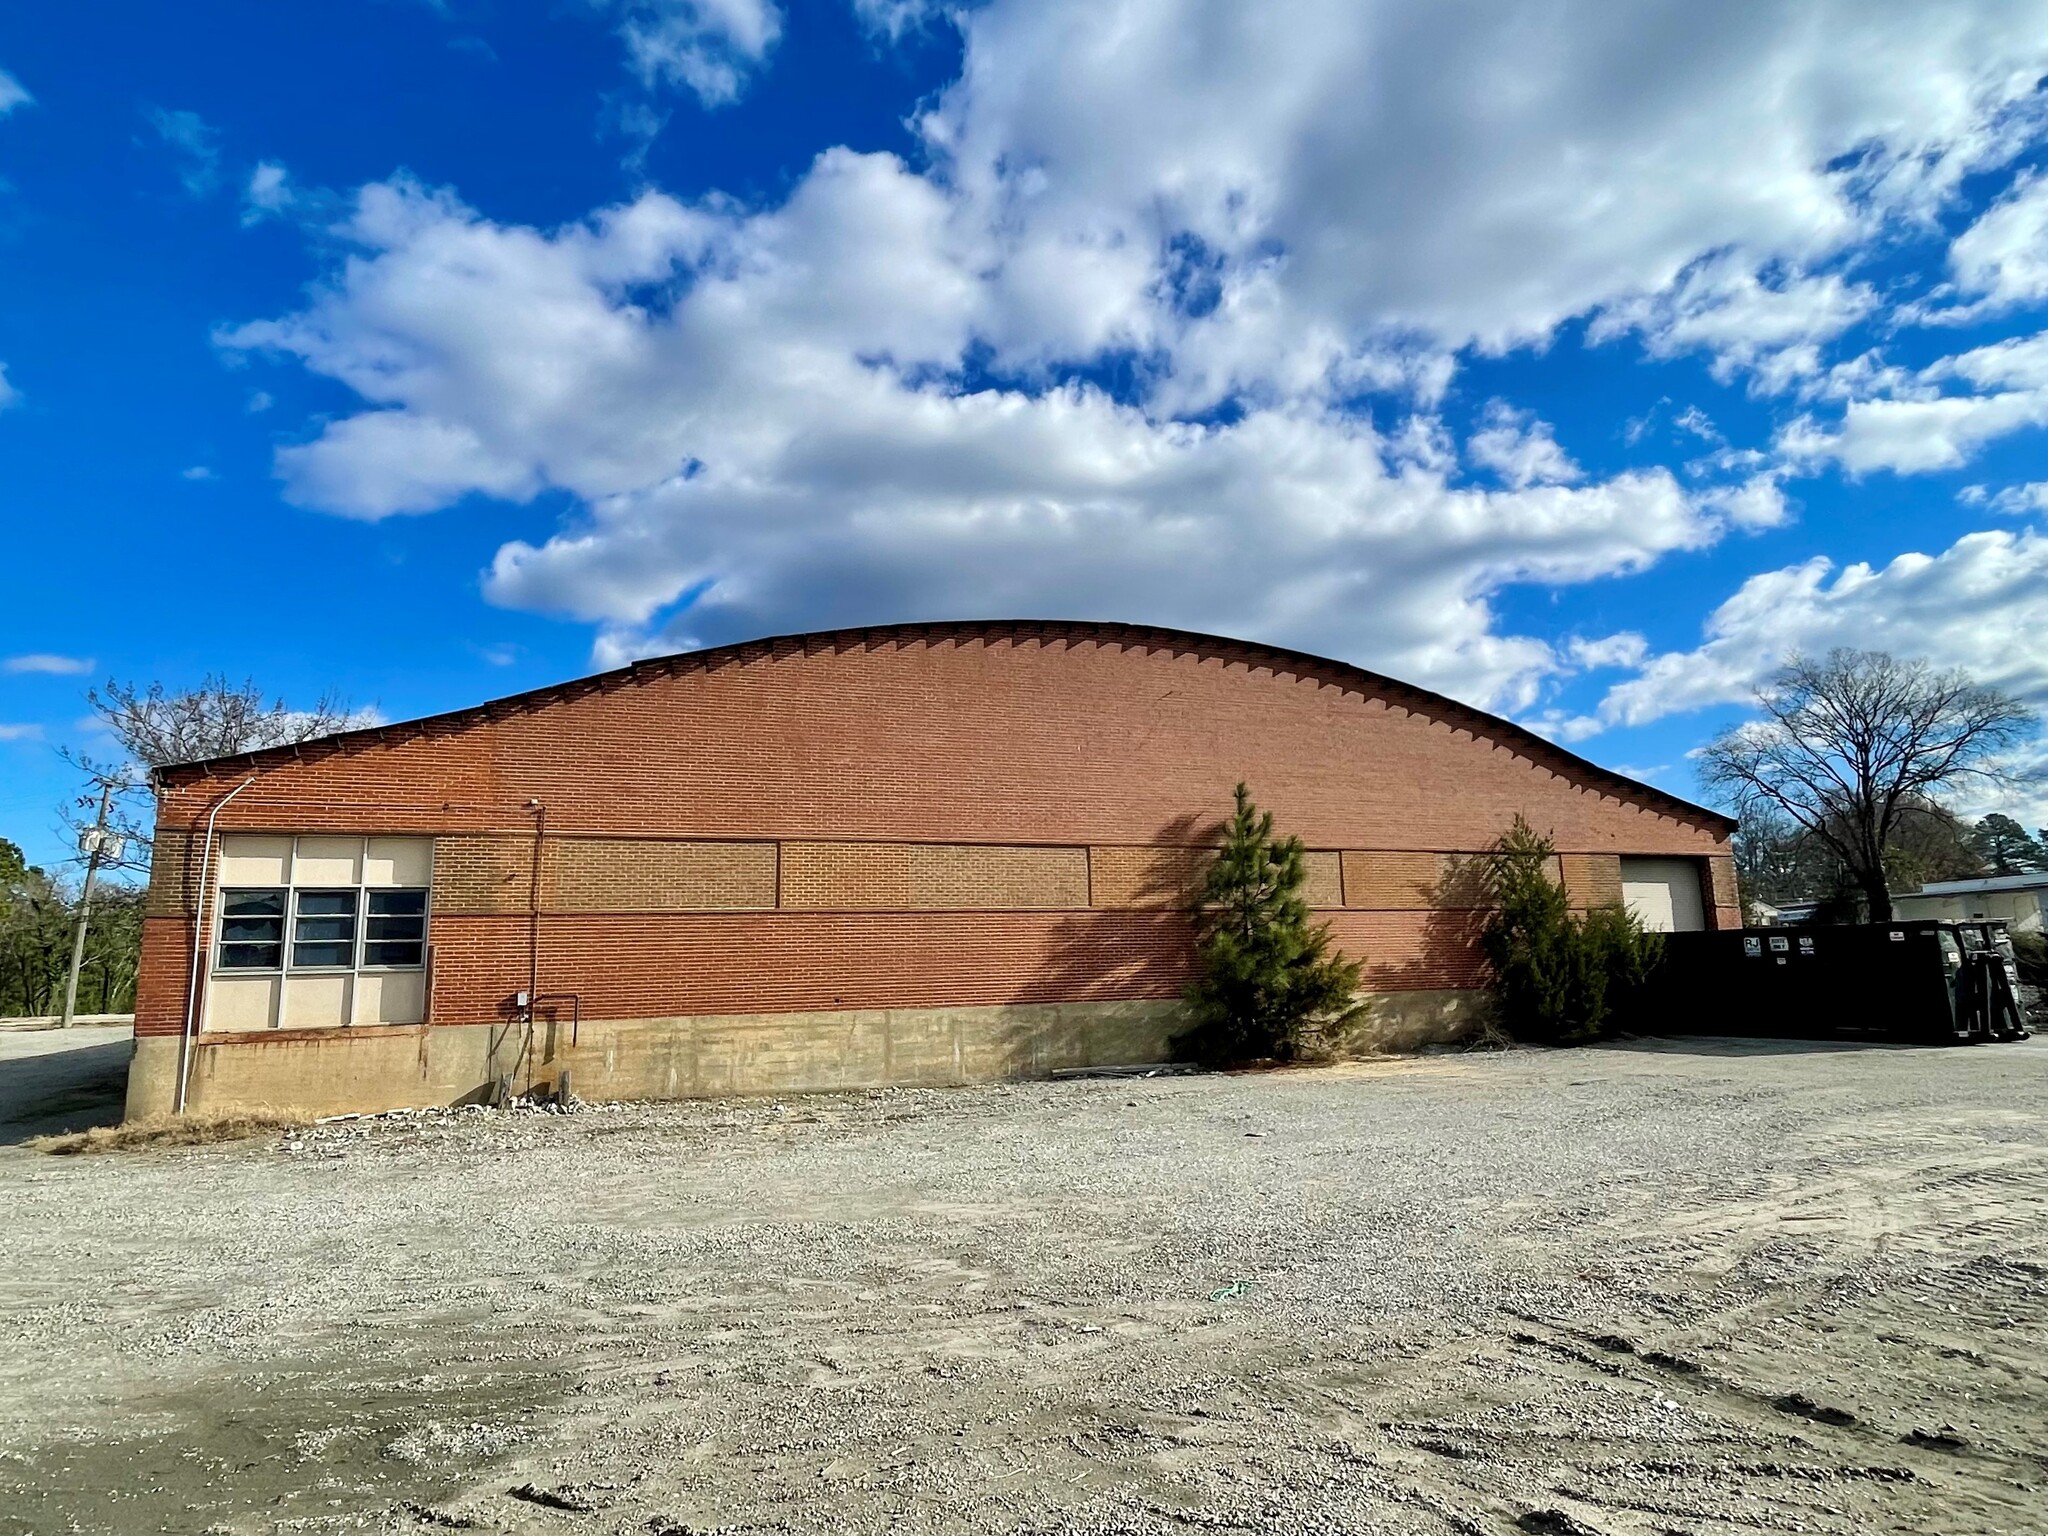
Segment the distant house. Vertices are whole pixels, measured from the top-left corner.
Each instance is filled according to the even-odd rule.
[[[1797,899],[1774,904],[1752,903],[1752,909],[1760,926],[1798,926],[1811,923],[1828,903],[1819,899]]]
[[[2048,871],[1926,884],[1917,892],[1893,897],[1895,913],[1900,917],[1952,920],[2005,919],[2014,932],[2039,933],[2048,928]]]

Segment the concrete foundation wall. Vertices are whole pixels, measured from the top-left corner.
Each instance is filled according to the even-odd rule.
[[[1172,1059],[1171,1039],[1187,1024],[1179,1002],[1152,1000],[590,1021],[573,1031],[568,1018],[524,1024],[360,1028],[198,1038],[194,1045],[187,1107],[197,1112],[264,1106],[330,1115],[483,1101],[501,1076],[519,1093],[554,1088],[565,1069],[578,1096],[592,1100],[663,1099],[905,1086],[937,1086],[1045,1076],[1064,1068],[1155,1063]],[[1373,997],[1343,1033],[1343,1051],[1398,1051],[1455,1039],[1471,1027],[1477,993],[1415,992]],[[175,1102],[179,1039],[173,1036],[139,1037],[129,1079],[127,1114],[130,1119],[170,1112]]]

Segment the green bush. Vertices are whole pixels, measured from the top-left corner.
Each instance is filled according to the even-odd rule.
[[[1327,926],[1312,925],[1301,892],[1307,876],[1300,839],[1273,837],[1273,816],[1257,811],[1244,784],[1239,783],[1225,841],[1211,865],[1192,911],[1197,935],[1198,974],[1185,996],[1196,1025],[1173,1042],[1177,1050],[1198,1060],[1226,1063],[1258,1059],[1296,1059],[1306,1026],[1347,1006],[1358,988],[1359,966],[1332,951]]]
[[[2048,988],[2048,938],[2039,933],[2014,933],[2009,935],[2014,948],[2016,961],[2022,983],[2037,988]]]
[[[1555,876],[1555,846],[1518,815],[1487,855],[1485,878],[1491,907],[1481,938],[1490,965],[1499,1025],[1518,1041],[1556,1045],[1586,1042],[1628,1019],[1662,953],[1662,937],[1645,932],[1634,915],[1622,906],[1603,906],[1574,915]]]

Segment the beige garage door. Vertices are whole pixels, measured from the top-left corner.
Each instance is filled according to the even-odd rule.
[[[1624,903],[1650,932],[1698,931],[1706,927],[1698,862],[1680,858],[1624,858],[1620,860]]]

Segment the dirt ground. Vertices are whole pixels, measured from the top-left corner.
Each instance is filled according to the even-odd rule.
[[[0,1146],[0,1532],[477,1531],[649,1536],[702,1532],[1162,1532],[2041,1533],[2048,1514],[2048,1041],[1950,1050],[1681,1040],[1300,1071],[586,1110],[572,1115],[475,1111],[333,1125],[236,1146],[62,1159]],[[46,1124],[15,1097],[0,1106],[0,1142]]]

